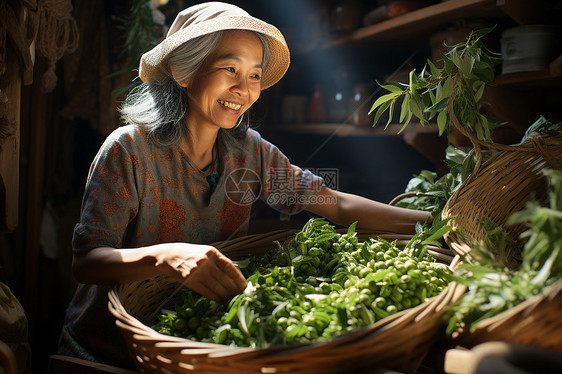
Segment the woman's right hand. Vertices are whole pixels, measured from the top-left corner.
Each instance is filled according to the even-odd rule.
[[[246,279],[232,261],[214,247],[207,245],[180,243],[168,243],[158,245],[160,249],[156,257],[156,267],[166,267],[164,271],[173,274],[186,286],[209,299],[219,301],[226,300],[243,291],[247,284]]]

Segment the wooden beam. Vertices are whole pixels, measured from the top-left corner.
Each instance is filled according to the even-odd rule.
[[[24,306],[29,323],[30,342],[33,346],[36,331],[35,327],[37,311],[39,262],[40,254],[40,235],[41,221],[44,204],[44,176],[46,152],[47,122],[51,115],[50,104],[52,95],[43,94],[39,82],[31,87],[29,108],[30,110],[28,164],[26,179],[27,183],[24,226],[25,232],[25,251]],[[34,75],[40,77],[46,69],[46,62],[43,57],[37,57]]]
[[[18,226],[19,172],[20,134],[20,104],[22,77],[22,68],[13,47],[10,42],[6,40],[5,66],[6,70],[0,77],[0,97],[1,101],[0,116],[0,199],[0,232],[11,232]]]

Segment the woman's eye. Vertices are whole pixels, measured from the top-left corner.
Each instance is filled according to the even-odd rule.
[[[255,79],[261,79],[261,76],[258,74],[253,74],[251,77]]]
[[[225,69],[230,72],[235,73],[235,69],[232,67],[226,67]]]

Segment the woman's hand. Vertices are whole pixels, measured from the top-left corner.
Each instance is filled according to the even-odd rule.
[[[147,279],[164,274],[172,275],[179,281],[200,294],[212,300],[225,300],[243,291],[247,284],[243,275],[228,258],[215,248],[211,246],[176,242],[178,243],[165,243],[144,247],[117,249],[109,247],[100,247],[81,252],[75,252],[73,256],[73,274],[79,282],[89,284],[111,285],[117,283],[129,282]]]
[[[214,247],[207,245],[202,245],[182,243],[159,244],[160,249],[159,253],[156,257],[156,266],[159,267],[163,266],[168,268],[168,272],[172,272],[186,286],[209,299],[219,301],[228,299],[244,290],[247,284],[246,280],[242,274],[236,267],[233,262]]]
[[[323,186],[317,195],[323,198],[317,200],[324,203],[309,204],[305,209],[313,213],[324,217],[333,222],[344,226],[348,226],[357,220],[358,228],[401,234],[415,234],[415,227],[416,223],[424,224],[426,222],[430,222],[432,218],[429,212],[403,208],[389,205],[352,194],[345,193],[327,188]]]

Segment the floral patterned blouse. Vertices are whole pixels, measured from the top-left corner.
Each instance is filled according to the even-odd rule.
[[[73,250],[77,252],[87,251],[97,247],[131,248],[169,242],[184,242],[207,244],[247,234],[252,203],[261,198],[274,209],[290,214],[299,213],[319,190],[323,182],[321,178],[292,164],[275,146],[262,138],[258,132],[250,129],[242,139],[236,139],[220,129],[217,141],[218,158],[207,170],[199,170],[179,147],[160,148],[149,141],[142,130],[133,126],[123,126],[112,133],[102,145],[91,166],[84,195],[80,220],[74,229]],[[59,346],[59,352],[91,360],[123,367],[132,367],[132,360],[128,357],[125,344],[108,310],[107,292],[111,287],[80,284],[68,308]]]

